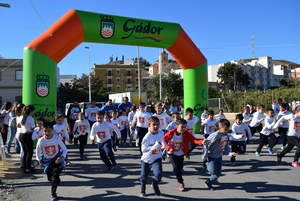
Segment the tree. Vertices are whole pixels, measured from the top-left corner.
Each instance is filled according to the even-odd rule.
[[[167,98],[173,100],[177,99],[181,100],[183,97],[183,80],[180,75],[174,73],[170,73],[168,74],[163,74],[162,77],[162,91],[163,99]],[[145,87],[145,91],[147,92],[148,99],[151,100],[155,101],[159,100],[160,96],[159,85],[159,75],[155,75],[157,76],[152,77],[149,81]]]
[[[140,57],[139,60],[141,66],[150,66],[151,65],[147,60],[142,57]],[[138,61],[138,58],[136,57],[134,58],[133,59],[135,64],[137,65]]]
[[[217,76],[220,80],[219,85],[220,88],[230,90],[239,90],[247,88],[250,82],[250,79],[247,73],[245,73],[241,67],[235,64],[231,63],[227,62],[229,63],[225,63],[222,67],[220,67],[218,71]]]

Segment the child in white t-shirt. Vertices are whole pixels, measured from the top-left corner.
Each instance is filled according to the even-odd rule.
[[[158,118],[160,122],[160,128],[164,133],[168,130],[166,129],[168,125],[172,120],[172,118],[165,112],[163,112],[162,103],[158,103],[155,105],[155,109],[156,113],[153,116],[159,117]]]
[[[124,146],[126,145],[126,142],[128,133],[129,125],[128,118],[126,114],[126,111],[122,111],[120,116],[118,117],[119,123],[119,127],[121,134],[121,145]]]
[[[78,139],[79,140],[79,144],[80,158],[82,160],[87,158],[84,155],[84,148],[86,144],[87,146],[87,138],[90,132],[90,125],[87,119],[85,119],[85,117],[84,113],[80,112],[78,115],[78,117],[74,125],[73,130],[74,138]]]
[[[181,118],[180,114],[175,112],[176,113],[172,113],[172,122],[168,124],[167,128],[165,129],[168,131],[175,129],[176,129],[177,123],[176,125],[177,120],[181,119]]]
[[[206,139],[211,133],[212,133],[216,132],[218,129],[218,125],[219,121],[215,119],[214,118],[214,111],[210,110],[208,113],[208,118],[203,122],[204,130],[204,135]]]
[[[187,108],[186,111],[185,119],[187,122],[187,127],[186,127],[189,132],[194,136],[195,135],[194,130],[195,127],[198,123],[199,125],[199,119],[198,117],[193,115],[193,109],[191,108]]]

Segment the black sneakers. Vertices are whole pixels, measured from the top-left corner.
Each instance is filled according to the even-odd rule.
[[[157,196],[160,196],[161,194],[159,187],[157,182],[153,182],[152,186],[153,186],[154,191]]]

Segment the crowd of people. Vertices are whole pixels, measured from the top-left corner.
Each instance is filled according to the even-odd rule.
[[[299,158],[300,154],[300,105],[290,105],[279,100],[272,108],[266,110],[262,104],[255,107],[245,106],[242,112],[236,115],[232,126],[221,109],[215,116],[214,111],[205,108],[200,118],[196,117],[192,108],[187,108],[183,113],[181,108],[174,104],[167,106],[159,102],[152,106],[141,103],[137,106],[131,104],[126,96],[117,108],[113,107],[111,99],[103,108],[98,108],[95,102],[84,111],[75,103],[66,116],[59,114],[55,117],[55,121],[50,122],[41,117],[34,116],[35,107],[31,105],[13,104],[7,101],[2,107],[0,113],[0,125],[2,140],[6,148],[7,155],[11,154],[14,143],[15,152],[20,153],[20,166],[26,174],[32,173],[33,167],[32,159],[35,149],[36,159],[43,167],[51,186],[51,194],[54,201],[57,197],[56,193],[60,180],[60,174],[66,166],[71,165],[71,161],[68,158],[68,144],[74,144],[78,146],[80,159],[89,160],[85,154],[85,148],[89,138],[92,144],[97,144],[100,157],[108,171],[113,171],[117,166],[115,152],[121,147],[127,146],[132,147],[138,146],[137,154],[141,156],[141,171],[140,176],[141,196],[146,196],[146,181],[151,171],[153,176],[152,186],[156,195],[160,195],[159,183],[161,179],[163,170],[163,160],[167,160],[172,166],[178,183],[178,188],[181,192],[185,190],[183,175],[184,159],[189,158],[191,153],[196,146],[201,146],[203,151],[203,164],[211,176],[204,182],[211,190],[221,174],[222,160],[223,155],[229,155],[231,163],[235,165],[238,156],[247,151],[247,144],[254,143],[253,136],[259,133],[259,142],[255,155],[259,158],[265,145],[269,154],[275,155],[274,145],[280,144],[281,150],[276,154],[278,162],[296,146],[296,151],[291,165],[296,168],[300,168]]]

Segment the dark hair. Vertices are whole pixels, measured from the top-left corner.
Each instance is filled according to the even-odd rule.
[[[224,112],[224,110],[222,109],[220,109],[219,112]]]
[[[279,106],[283,107],[281,108],[288,109],[288,104],[286,103],[284,103]]]
[[[208,113],[208,115],[214,116],[214,111],[212,110],[211,109]]]
[[[230,126],[230,122],[226,119],[222,119],[219,121],[220,127],[225,127],[229,128]]]
[[[39,118],[35,121],[43,121],[41,122],[45,123],[45,119],[42,117]]]
[[[101,111],[98,111],[96,114],[96,115],[103,116],[105,115],[105,112]]]
[[[179,119],[176,121],[176,125],[180,125],[187,124],[187,121],[184,119]]]
[[[64,118],[64,115],[62,114],[57,114],[56,119],[56,120],[62,118]]]
[[[189,108],[186,109],[186,113],[190,113],[193,114],[193,109],[189,107]]]
[[[131,108],[131,110],[136,110],[137,109],[136,105],[133,105]]]
[[[203,110],[207,110],[208,112],[208,108],[204,108]]]
[[[149,118],[148,123],[148,124],[153,123],[159,123],[160,122],[158,118],[159,117],[153,116]]]
[[[25,125],[27,118],[30,114],[31,113],[35,110],[35,107],[32,105],[27,105],[29,106],[25,106],[23,109],[22,114],[23,117],[21,123],[23,125]]]
[[[271,108],[269,108],[268,107],[267,112],[273,112],[274,114],[274,110]]]
[[[144,102],[140,102],[140,106],[144,106],[145,108],[146,104]]]
[[[16,116],[21,116],[22,114],[23,109],[25,105],[23,104],[18,104],[16,110]]]
[[[45,121],[44,124],[44,129],[51,128],[53,129],[53,124],[54,126],[53,122],[47,121]]]
[[[242,114],[237,114],[235,119],[241,120],[241,122],[244,118]]]
[[[155,104],[155,107],[162,106],[164,105],[160,102],[159,102]]]
[[[8,110],[12,107],[12,103],[10,102],[5,102],[2,107],[1,109],[4,110],[2,109]]]

